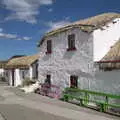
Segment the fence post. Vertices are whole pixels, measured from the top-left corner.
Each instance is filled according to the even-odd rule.
[[[106,112],[108,109],[108,96],[105,96],[105,102],[104,111]]]
[[[84,104],[87,105],[89,101],[89,96],[87,92],[85,92]]]
[[[84,100],[80,98],[80,106],[84,106],[83,101]]]
[[[104,112],[104,104],[100,104],[100,112]]]

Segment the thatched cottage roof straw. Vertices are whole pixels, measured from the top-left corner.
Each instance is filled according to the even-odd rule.
[[[26,56],[15,58],[12,59],[8,61],[8,63],[6,65],[6,69],[7,69],[11,68],[9,69],[14,68],[27,68],[32,64],[39,59],[39,55],[38,54],[36,55],[30,56]]]
[[[4,69],[7,63],[7,61],[0,61],[0,68]]]
[[[96,29],[100,28],[105,25],[109,22],[115,19],[116,18],[120,18],[120,14],[118,13],[105,13],[92,17],[85,19],[75,22],[74,22],[70,24],[57,29],[51,31],[45,34],[38,44],[38,46],[39,46],[43,43],[44,39],[48,37],[56,34],[62,32],[66,31],[73,28],[78,28],[84,32],[88,32],[89,33],[95,30]]]
[[[104,56],[102,60],[98,62],[99,64],[101,69],[120,69],[120,40],[118,41],[117,41],[113,47],[112,46],[108,53]]]
[[[86,25],[91,25],[99,27],[99,26],[103,26],[107,23],[116,18],[120,18],[120,14],[118,13],[105,13],[95,16],[82,20],[76,22],[73,24],[79,24],[77,25],[81,24]]]

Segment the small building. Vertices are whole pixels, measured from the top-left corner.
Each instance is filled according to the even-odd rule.
[[[4,69],[7,62],[8,61],[0,61],[0,76],[4,76],[4,71],[5,73]]]
[[[105,92],[114,93],[116,92],[116,88],[115,87],[117,84],[117,87],[119,82],[118,78],[115,85],[114,80],[110,81],[103,80],[96,78],[96,72],[100,73],[100,70],[97,71],[97,69],[95,65],[96,62],[101,60],[108,52],[115,43],[119,40],[120,36],[120,14],[118,13],[105,13],[100,15],[99,15],[82,20],[73,23],[49,32],[45,34],[39,43],[40,50],[39,55],[40,57],[39,62],[39,79],[41,83],[45,83],[47,79],[47,83],[53,84],[59,86],[63,89],[66,87],[77,87],[81,89],[86,89]],[[46,79],[41,81],[40,76],[44,76]],[[99,84],[100,80],[101,80],[101,87]],[[106,86],[110,89],[105,89]],[[107,83],[109,81],[109,85],[106,85]],[[114,84],[114,88],[112,87],[112,84]],[[103,83],[106,82],[106,84]],[[111,84],[110,88],[109,86]]]
[[[31,56],[17,56],[13,57],[7,61],[9,62],[7,63],[5,68],[6,78],[9,82],[9,85],[13,86],[17,86],[22,84],[22,81],[26,78],[28,78],[32,80],[33,79],[37,79],[38,77],[38,61],[39,55],[35,55]]]

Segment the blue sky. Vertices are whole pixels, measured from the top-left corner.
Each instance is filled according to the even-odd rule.
[[[0,0],[0,60],[4,60],[14,55],[30,55],[39,52],[39,50],[36,45],[37,43],[41,38],[44,34],[44,33],[48,31],[62,26],[78,20],[99,14],[107,12],[120,12],[120,0]]]

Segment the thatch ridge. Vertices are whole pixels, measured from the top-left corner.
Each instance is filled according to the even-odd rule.
[[[106,24],[107,23],[111,21],[116,18],[120,18],[120,14],[118,13],[105,13],[95,16],[91,17],[78,21],[74,22],[70,24],[57,29],[51,31],[45,34],[42,39],[38,44],[39,47],[43,42],[45,38],[53,35],[57,33],[63,32],[69,29],[76,28],[80,28],[80,30],[84,31],[82,32],[87,32],[89,33],[95,30],[96,29],[100,28]]]
[[[25,56],[16,58],[10,59],[6,65],[6,69],[13,68],[27,68],[37,60],[39,59],[39,54],[35,54],[37,55],[29,56]]]
[[[100,14],[96,16],[90,17],[86,19],[81,20],[74,23],[75,24],[79,24],[88,25],[99,26],[103,25],[102,26],[114,19],[116,18],[120,18],[120,13],[102,13],[104,14]]]

